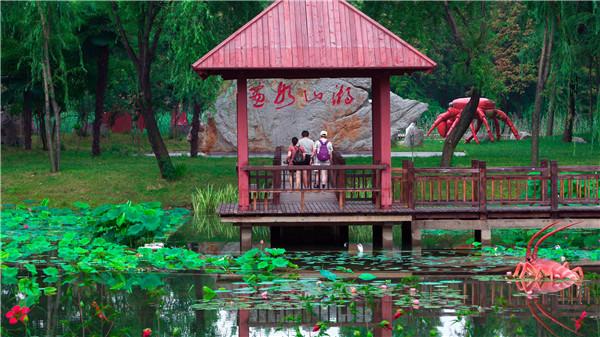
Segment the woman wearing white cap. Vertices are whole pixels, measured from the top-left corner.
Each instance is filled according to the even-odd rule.
[[[315,165],[325,166],[331,164],[331,158],[333,150],[333,146],[327,138],[327,131],[323,130],[320,134],[320,139],[314,142],[314,146],[311,158],[312,158],[312,164]],[[327,185],[327,170],[319,170],[320,176],[321,188],[325,188]]]

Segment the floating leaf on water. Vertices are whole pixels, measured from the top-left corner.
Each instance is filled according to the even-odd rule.
[[[332,272],[328,270],[320,270],[320,274],[324,277],[330,280],[331,281],[335,281],[337,280],[337,276]]]
[[[364,281],[371,281],[377,278],[375,275],[368,273],[361,273],[358,278]]]

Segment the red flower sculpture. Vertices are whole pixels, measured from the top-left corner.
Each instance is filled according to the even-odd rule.
[[[7,312],[5,316],[9,319],[9,324],[12,325],[17,324],[20,320],[20,322],[25,323],[28,321],[28,316],[26,315],[30,312],[30,308],[26,307],[27,306],[20,307],[19,305],[15,305],[11,310]]]

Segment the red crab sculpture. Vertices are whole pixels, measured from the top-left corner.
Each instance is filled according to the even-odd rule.
[[[516,278],[522,279],[526,277],[533,277],[535,281],[526,285],[521,284],[526,291],[537,292],[552,292],[567,288],[574,283],[581,282],[584,277],[584,273],[580,266],[570,269],[567,261],[562,264],[551,260],[539,259],[537,255],[539,245],[549,237],[572,226],[578,224],[578,222],[569,224],[554,230],[541,237],[536,243],[532,250],[531,248],[533,241],[549,228],[557,224],[557,221],[546,226],[532,236],[528,244],[526,252],[526,261],[518,263],[512,275]],[[554,284],[547,284],[552,288],[544,289],[544,284],[540,284],[539,281],[546,277],[553,281],[556,279],[563,279],[567,281]]]
[[[473,138],[478,145],[480,143],[477,134],[482,124],[485,126],[490,139],[493,143],[494,139],[490,126],[488,122],[488,118],[494,122],[496,133],[496,138],[500,140],[500,128],[499,119],[509,126],[516,139],[519,140],[520,136],[512,121],[505,112],[496,108],[495,104],[492,100],[485,98],[480,98],[476,113],[477,126],[475,127],[472,121],[470,125],[471,135],[465,140],[468,144]],[[457,124],[462,111],[471,98],[459,98],[452,101],[449,105],[448,110],[437,117],[427,134],[429,136],[434,129],[437,128],[439,135],[445,138],[454,128]]]
[[[558,336],[542,318],[539,313],[554,323],[576,335],[581,336],[578,332],[585,317],[585,312],[576,320],[574,329],[562,323],[551,314],[542,308],[537,298],[532,297],[536,294],[543,294],[557,292],[567,289],[574,285],[580,286],[584,276],[583,270],[579,266],[570,270],[568,262],[561,264],[554,261],[542,259],[538,259],[537,254],[538,248],[541,243],[549,237],[559,232],[577,224],[577,223],[569,224],[554,230],[541,237],[535,244],[532,251],[533,242],[544,232],[559,222],[555,222],[546,226],[532,236],[528,244],[526,252],[526,262],[519,262],[512,276],[521,279],[516,282],[516,287],[521,291],[527,294],[527,298],[526,303],[533,317],[539,323],[553,336]],[[533,277],[533,280],[525,280],[524,277]],[[549,276],[550,281],[542,279]],[[558,282],[554,279],[562,279]]]

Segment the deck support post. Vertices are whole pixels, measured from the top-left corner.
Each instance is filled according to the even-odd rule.
[[[373,151],[373,164],[379,164],[386,165],[386,168],[381,171],[381,183],[380,204],[382,208],[390,207],[392,203],[392,195],[391,190],[392,186],[391,149],[391,126],[390,103],[390,82],[389,75],[383,75],[372,78],[372,123]]]
[[[249,331],[249,310],[238,310],[238,325],[239,331],[238,336],[241,337],[248,337],[250,336]]]
[[[244,225],[239,226],[240,234],[240,252],[244,252],[251,249],[252,247],[252,227],[253,226],[244,224]]]
[[[375,224],[373,225],[372,226],[372,244],[373,250],[375,250],[382,249],[383,245],[383,226],[380,224]]]
[[[244,211],[249,209],[250,202],[249,197],[249,173],[242,169],[249,165],[248,142],[248,125],[247,102],[247,82],[246,78],[237,78],[237,85],[236,101],[237,107],[237,163],[238,185],[238,205],[239,209]]]
[[[394,246],[393,241],[393,224],[391,223],[384,223],[382,227],[382,248],[385,250],[393,250]]]
[[[407,221],[402,223],[401,238],[401,250],[411,250],[412,246],[412,222]]]
[[[482,247],[485,246],[491,246],[491,229],[483,229],[479,232],[481,233],[480,241],[482,245]]]
[[[422,232],[420,228],[416,228],[416,226],[412,228],[411,238],[412,240],[412,249],[415,250],[420,250],[421,248],[421,238]]]
[[[390,322],[388,323],[393,324],[393,305],[392,296],[388,295],[384,295],[381,299],[380,305],[376,306],[374,314],[374,322],[380,322],[384,320]],[[394,331],[384,328],[374,328],[374,337],[392,337]]]

